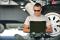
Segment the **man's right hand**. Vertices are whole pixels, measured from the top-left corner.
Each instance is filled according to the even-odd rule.
[[[24,25],[23,32],[29,33],[30,31],[29,26],[28,25]]]

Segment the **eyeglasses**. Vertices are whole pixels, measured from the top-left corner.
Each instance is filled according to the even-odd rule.
[[[40,12],[40,10],[34,10],[34,12]]]

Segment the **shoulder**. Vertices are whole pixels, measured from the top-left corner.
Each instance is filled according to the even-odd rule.
[[[32,15],[28,16],[26,17],[28,18],[35,17]]]
[[[32,16],[27,16],[27,18],[30,18]]]
[[[43,15],[41,16],[44,20],[48,21],[46,20],[49,20],[47,16]]]
[[[31,20],[29,19],[33,16],[27,16],[26,20]]]
[[[40,16],[46,18],[48,17],[44,15],[43,15]]]

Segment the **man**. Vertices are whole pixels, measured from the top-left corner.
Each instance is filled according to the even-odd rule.
[[[50,32],[48,33],[52,32],[52,30],[50,22],[49,22],[48,18],[41,14],[42,8],[41,4],[37,3],[36,3],[33,8],[34,12],[34,15],[30,16],[28,16],[24,23],[24,26],[23,31],[28,33],[29,31],[30,33],[30,28],[29,30],[30,25],[30,21],[46,21],[46,25],[47,27],[46,32]]]

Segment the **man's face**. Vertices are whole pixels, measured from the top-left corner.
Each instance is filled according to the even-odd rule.
[[[41,14],[42,9],[39,5],[38,7],[36,6],[33,7],[34,13],[36,16],[40,16]]]

